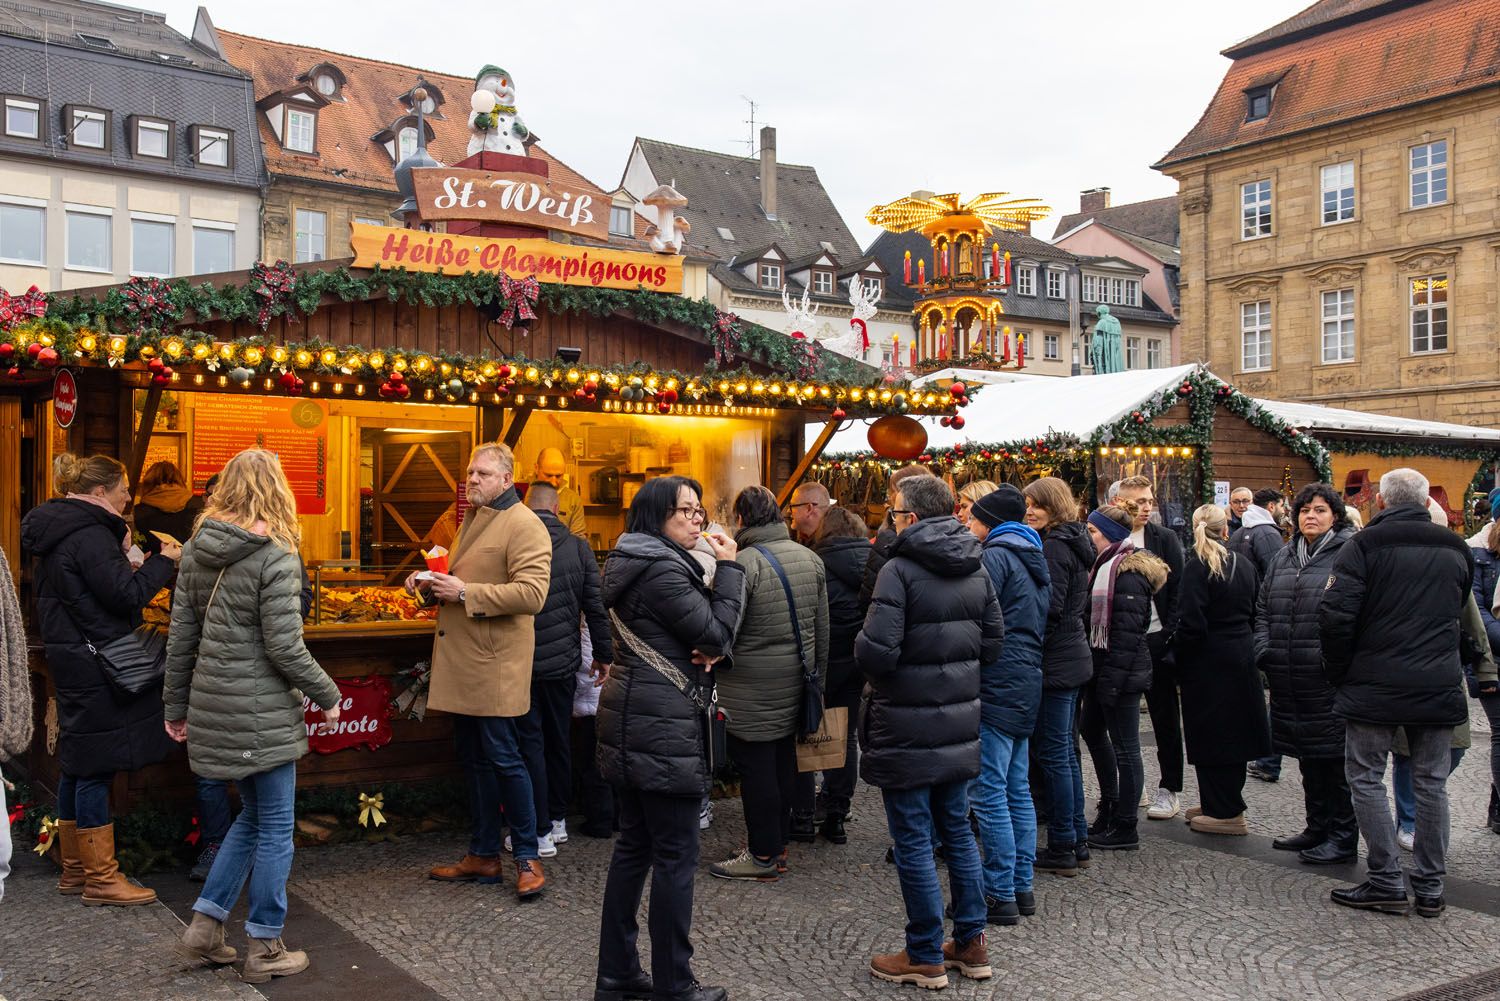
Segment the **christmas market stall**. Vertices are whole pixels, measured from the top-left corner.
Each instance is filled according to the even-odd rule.
[[[141,278],[120,286],[9,299],[0,311],[0,459],[21,475],[5,479],[0,536],[16,567],[18,516],[50,496],[49,463],[62,450],[118,456],[135,484],[159,460],[176,464],[196,493],[240,449],[260,446],[278,452],[298,499],[303,555],[315,590],[306,641],[347,697],[338,734],[312,738],[314,752],[299,767],[299,785],[371,789],[453,773],[452,730],[442,714],[425,714],[425,672],[435,624],[398,586],[435,548],[449,546],[463,520],[465,467],[474,443],[499,440],[514,448],[518,483],[561,472],[564,513],[601,558],[615,544],[634,493],[652,477],[683,473],[703,482],[711,518],[732,525],[729,506],[739,488],[762,482],[786,498],[841,419],[953,412],[953,396],[936,388],[920,392],[808,340],[774,332],[680,295],[684,263],[669,218],[659,218],[655,242],[607,240],[595,210],[576,211],[585,194],[547,180],[544,162],[482,148],[457,168],[407,158],[403,228],[354,224],[354,260],[304,265],[257,264],[250,272],[168,280]],[[116,780],[115,807],[192,795],[185,760],[180,758]],[[55,780],[56,719],[44,659],[33,652],[39,727],[30,767],[32,782],[49,789]],[[147,619],[165,627],[169,595],[162,592]],[[808,421],[824,430],[810,450],[804,440]],[[681,197],[657,199],[668,214]]]
[[[958,486],[980,479],[1021,484],[1046,474],[1064,477],[1090,505],[1100,503],[1111,481],[1143,474],[1153,479],[1164,519],[1182,531],[1197,503],[1226,503],[1233,487],[1275,488],[1289,495],[1306,482],[1322,480],[1336,484],[1352,504],[1371,516],[1374,490],[1383,471],[1407,464],[1424,472],[1455,527],[1461,526],[1465,495],[1492,482],[1495,462],[1500,458],[1500,431],[1252,398],[1199,365],[1062,379],[944,369],[916,382],[917,387],[947,391],[961,409],[954,415],[853,422],[834,435],[812,472],[841,501],[873,521],[882,516],[887,474],[910,461],[926,464]]]

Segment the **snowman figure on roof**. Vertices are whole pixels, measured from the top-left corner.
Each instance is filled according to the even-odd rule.
[[[513,77],[504,69],[492,64],[484,66],[476,77],[476,89],[471,99],[471,112],[469,123],[472,134],[466,152],[470,156],[483,151],[504,153],[521,156],[526,156],[525,142],[530,135],[515,106],[515,90]]]

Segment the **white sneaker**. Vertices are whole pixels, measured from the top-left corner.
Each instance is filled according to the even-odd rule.
[[[513,853],[511,836],[507,834],[504,839],[503,847],[505,852],[509,854]]]
[[[713,807],[711,802],[705,802],[700,812],[699,821],[699,830],[709,830],[713,820]]]
[[[551,825],[551,837],[554,845],[565,844],[568,840],[568,834],[565,820],[553,821]]]
[[[1147,814],[1148,819],[1155,820],[1165,820],[1176,816],[1180,810],[1179,794],[1160,787],[1154,800],[1150,805]]]
[[[537,839],[538,856],[542,858],[550,858],[557,856],[557,849],[550,831]]]
[[[1147,789],[1143,786],[1142,792],[1137,807],[1144,808],[1151,806],[1153,802]]]
[[[1407,831],[1398,829],[1397,839],[1401,849],[1409,852],[1414,850],[1414,832]]]

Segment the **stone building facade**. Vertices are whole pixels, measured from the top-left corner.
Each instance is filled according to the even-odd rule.
[[[1500,135],[1495,128],[1500,96],[1492,75],[1500,68],[1500,48],[1466,47],[1459,38],[1492,36],[1500,24],[1500,0],[1433,0],[1414,2],[1327,0],[1224,52],[1235,61],[1198,125],[1156,166],[1181,184],[1181,359],[1204,362],[1248,393],[1472,425],[1500,420],[1500,362],[1495,325],[1500,257]]]

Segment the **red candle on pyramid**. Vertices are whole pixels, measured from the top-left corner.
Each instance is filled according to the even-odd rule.
[[[1002,276],[1002,265],[998,243],[992,244],[991,265],[991,278],[997,278]]]
[[[909,285],[911,282],[911,252],[906,250],[904,257],[904,282]]]
[[[918,264],[918,285],[925,285],[925,259],[919,259]]]
[[[1018,334],[1017,339],[1017,369],[1024,368],[1025,362],[1025,334]]]

